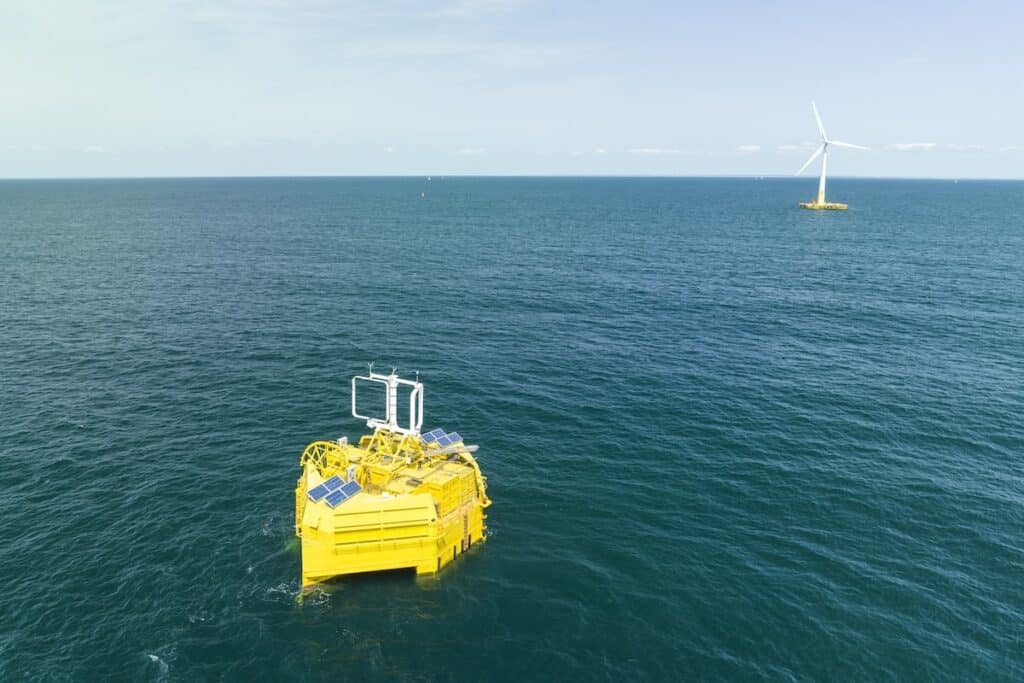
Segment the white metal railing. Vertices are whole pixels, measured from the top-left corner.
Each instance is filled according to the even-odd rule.
[[[367,376],[356,376],[352,378],[352,416],[365,420],[368,427],[375,429],[384,429],[401,434],[418,436],[422,426],[423,412],[423,386],[421,382],[399,378],[395,370],[388,375],[374,373],[371,367]],[[385,414],[383,418],[359,414],[357,407],[357,391],[360,383],[375,383],[384,385],[386,394]],[[398,412],[398,393],[401,386],[410,386],[408,422],[406,426],[400,426]]]

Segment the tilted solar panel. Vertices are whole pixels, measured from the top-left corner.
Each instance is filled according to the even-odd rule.
[[[312,502],[317,502],[331,491],[323,484],[321,484],[308,491],[307,495]]]
[[[327,495],[325,499],[326,503],[332,508],[336,507],[347,499],[348,497],[340,488]]]
[[[423,435],[422,436],[423,441],[427,443],[432,443],[438,441],[436,440],[445,434],[445,432],[443,429],[435,429]]]

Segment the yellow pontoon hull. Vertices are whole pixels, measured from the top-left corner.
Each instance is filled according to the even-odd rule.
[[[844,203],[828,202],[821,202],[813,201],[811,202],[802,202],[797,205],[801,208],[815,210],[848,210],[848,205]]]
[[[354,500],[328,514],[309,505],[302,526],[302,582],[304,587],[338,576],[357,573],[408,568],[420,575],[434,575],[474,544],[484,541],[483,515],[479,506],[467,506],[442,520],[437,519],[432,497],[424,493],[388,499],[379,498],[363,501]]]
[[[402,449],[411,447],[405,441],[398,443],[389,435],[379,433],[363,439],[359,447],[318,441],[308,447],[302,458],[303,472],[296,486],[296,532],[301,541],[303,587],[348,574],[399,569],[413,569],[419,575],[434,575],[475,544],[485,541],[486,533],[484,508],[488,505],[483,477],[469,452],[437,458],[400,456]],[[337,507],[330,507],[325,499],[312,502],[306,493],[333,475],[351,474],[363,489]],[[380,447],[393,448],[395,456],[380,456]]]

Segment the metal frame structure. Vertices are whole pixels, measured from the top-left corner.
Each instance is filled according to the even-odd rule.
[[[366,421],[367,426],[376,430],[382,429],[409,436],[418,436],[422,427],[423,413],[423,386],[421,382],[399,378],[395,369],[388,375],[374,373],[371,366],[367,376],[354,376],[351,383],[352,391],[352,416]],[[357,407],[357,389],[359,381],[385,385],[386,397],[385,416],[382,418],[359,414]],[[409,398],[409,420],[406,428],[400,425],[398,419],[398,391],[401,386],[411,387]]]

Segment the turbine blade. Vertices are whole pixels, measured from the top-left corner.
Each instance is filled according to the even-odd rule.
[[[829,140],[829,144],[853,149],[857,149],[866,151],[870,151],[870,148],[845,142]]]
[[[800,175],[817,157],[821,155],[825,148],[825,144],[821,144],[811,156],[798,171],[797,171],[795,175]]]
[[[823,140],[827,140],[827,136],[820,116],[815,103],[812,99],[812,107],[815,117],[819,131]]]

